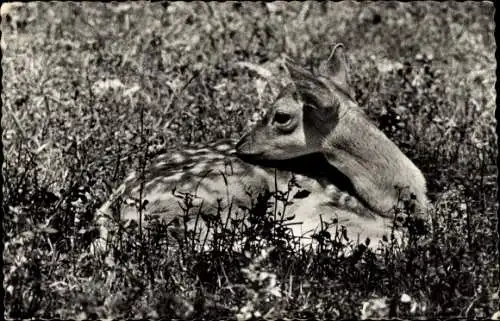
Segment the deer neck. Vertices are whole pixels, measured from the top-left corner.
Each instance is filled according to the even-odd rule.
[[[328,161],[336,167],[350,179],[358,195],[376,212],[383,215],[390,215],[391,211],[405,195],[415,194],[417,203],[424,207],[427,202],[425,180],[421,172],[386,135],[367,119],[363,112],[353,108],[340,113],[339,121],[333,132],[328,135],[323,143],[323,151]]]

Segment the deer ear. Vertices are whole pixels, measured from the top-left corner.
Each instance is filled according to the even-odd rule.
[[[352,99],[354,99],[354,92],[350,82],[350,72],[348,63],[345,55],[344,48],[346,47],[341,43],[337,43],[333,48],[328,58],[320,67],[320,72],[328,76],[331,81],[338,87],[344,91]]]
[[[310,72],[302,67],[297,65],[292,59],[286,57],[285,65],[295,86],[296,91],[304,104],[303,109],[303,120],[305,126],[312,128],[324,138],[331,132],[338,122],[338,106],[337,101],[332,96],[330,90],[323,82],[319,80]]]
[[[284,65],[294,83],[311,81],[315,80],[314,79],[309,71],[304,68],[296,63],[293,59],[287,56],[285,56],[284,61]]]
[[[289,73],[292,81],[295,87],[296,91],[300,96],[302,98],[303,102],[317,108],[325,108],[331,106],[330,90],[309,71],[295,63],[292,59],[286,57],[284,61],[285,66]]]

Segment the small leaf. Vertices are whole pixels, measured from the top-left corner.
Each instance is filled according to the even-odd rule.
[[[249,62],[238,62],[237,61],[236,66],[249,69],[250,70],[256,73],[261,77],[265,79],[269,79],[273,77],[273,76],[272,72],[265,68],[253,63]]]
[[[295,194],[293,198],[296,199],[302,199],[308,197],[311,193],[310,191],[303,189],[305,190],[300,190]]]
[[[123,92],[123,96],[131,96],[141,89],[141,87],[137,84],[135,84],[135,85],[131,87]]]
[[[50,234],[54,234],[58,232],[59,231],[51,227],[44,227],[40,230],[43,232]]]
[[[268,292],[271,294],[275,296],[276,297],[280,298],[281,296],[281,292],[279,288],[276,287],[272,289]]]
[[[404,295],[403,293],[400,299],[402,303],[409,303],[411,302],[411,298],[408,294],[404,293]]]
[[[23,237],[29,239],[33,239],[34,237],[34,233],[31,231],[24,231],[26,232],[22,232],[21,235]]]

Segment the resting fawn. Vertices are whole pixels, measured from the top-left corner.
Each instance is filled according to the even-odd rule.
[[[118,208],[119,220],[139,220],[142,215],[155,215],[166,222],[175,222],[185,211],[183,196],[189,198],[188,229],[198,229],[208,237],[207,219],[197,219],[212,214],[235,217],[244,213],[240,208],[250,208],[259,194],[300,188],[309,192],[287,205],[286,214],[293,217],[291,228],[294,236],[303,236],[303,244],[309,244],[311,235],[322,227],[322,223],[335,220],[346,227],[350,239],[363,241],[370,238],[369,247],[377,247],[381,238],[391,232],[395,208],[401,198],[406,196],[412,199],[417,213],[424,213],[427,205],[425,180],[419,169],[379,130],[369,121],[355,101],[348,80],[347,67],[341,45],[336,45],[326,61],[316,76],[288,59],[286,65],[293,83],[283,90],[262,120],[237,143],[229,140],[215,143],[204,147],[192,148],[158,156],[142,177],[136,172],[132,173],[97,212],[101,238],[96,247],[101,250],[105,247],[113,208]],[[146,206],[137,206],[139,198],[147,201]],[[297,184],[290,185],[292,176]]]

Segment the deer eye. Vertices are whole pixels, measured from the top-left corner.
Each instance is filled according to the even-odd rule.
[[[291,122],[292,118],[289,114],[281,113],[282,112],[277,112],[274,116],[274,122],[275,122],[280,125],[285,125]]]

